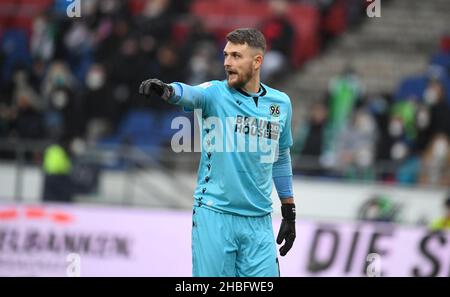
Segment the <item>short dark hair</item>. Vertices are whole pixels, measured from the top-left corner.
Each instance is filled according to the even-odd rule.
[[[229,42],[237,44],[243,44],[247,43],[250,47],[262,49],[264,53],[266,49],[266,41],[264,36],[262,32],[257,29],[253,28],[238,28],[227,34],[226,38]]]

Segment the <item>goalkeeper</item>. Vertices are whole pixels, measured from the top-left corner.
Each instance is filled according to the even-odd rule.
[[[281,210],[283,218],[276,242],[282,245],[279,251],[281,256],[285,256],[292,246],[295,239],[295,207],[292,186],[292,172],[289,148],[292,144],[291,125],[292,109],[289,97],[284,93],[260,83],[260,72],[263,61],[266,44],[263,34],[256,29],[245,28],[232,31],[227,36],[227,42],[224,49],[224,66],[227,78],[223,81],[213,81],[204,83],[198,86],[191,86],[177,82],[167,84],[157,79],[149,79],[141,83],[139,93],[145,95],[156,94],[167,102],[184,107],[185,110],[201,110],[202,122],[207,121],[209,117],[219,118],[223,124],[232,117],[233,129],[227,129],[223,141],[232,138],[243,137],[246,147],[262,140],[276,148],[272,162],[264,161],[264,150],[239,150],[223,151],[203,149],[198,171],[197,186],[194,195],[192,241],[193,276],[279,276],[280,274],[271,217],[272,208],[271,194],[273,181],[282,204]],[[205,125],[202,129],[202,139],[210,139],[212,131],[217,125]]]

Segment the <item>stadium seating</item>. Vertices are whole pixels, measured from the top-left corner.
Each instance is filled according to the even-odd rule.
[[[230,1],[211,1],[199,0],[192,3],[191,10],[193,14],[201,18],[208,29],[215,33],[218,40],[223,41],[227,33],[236,28],[253,26],[257,27],[263,21],[270,16],[271,12],[268,3],[257,3],[250,1],[242,1],[237,5]],[[293,50],[292,62],[295,67],[299,67],[302,63],[318,54],[320,46],[319,34],[320,24],[320,16],[315,6],[296,4],[292,4],[289,9],[288,16],[295,30],[295,34]]]
[[[450,52],[439,52],[441,53],[436,53],[436,54],[432,56],[430,64],[434,65],[438,65],[443,67],[447,69],[450,69]]]
[[[123,118],[115,134],[110,137],[105,138],[98,142],[100,146],[105,145],[115,147],[119,147],[125,144],[132,144],[148,154],[154,154],[166,143],[170,140],[174,132],[171,128],[171,122],[181,112],[170,112],[160,113],[148,110],[134,109],[128,112]],[[186,113],[182,113],[185,117]]]
[[[425,90],[428,80],[426,76],[422,75],[418,76],[413,76],[405,78],[400,84],[395,94],[394,98],[398,100],[404,100],[408,98],[412,98],[413,97],[417,99],[421,99]]]
[[[4,63],[1,70],[2,72],[2,80],[4,81],[8,80],[11,76],[15,66],[18,65],[29,66],[31,63],[31,57],[28,48],[28,39],[24,30],[18,29],[9,29],[4,32],[0,43],[2,46],[1,51],[4,58]]]
[[[33,17],[38,13],[45,10],[47,8],[53,3],[53,0],[2,0],[0,3],[0,25],[7,26],[10,28],[19,28],[25,30],[29,34],[31,33]]]

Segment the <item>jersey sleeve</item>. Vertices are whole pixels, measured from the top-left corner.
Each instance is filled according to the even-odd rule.
[[[192,111],[196,109],[201,109],[202,111],[206,111],[208,107],[208,103],[211,99],[212,95],[212,90],[213,82],[206,82],[202,84],[195,86],[191,86],[183,83],[175,82],[171,84],[175,90],[175,95],[169,99],[169,103],[181,106],[183,107],[185,111]]]
[[[289,148],[293,145],[292,133],[291,131],[292,111],[292,106],[289,98],[286,94],[288,100],[286,105],[287,109],[287,114],[286,114],[284,127],[281,133],[279,143],[279,147],[280,151],[284,149]]]

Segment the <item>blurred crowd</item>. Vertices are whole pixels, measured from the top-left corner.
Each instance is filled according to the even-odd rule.
[[[88,139],[96,139],[101,136],[113,132],[125,113],[132,108],[162,108],[167,109],[172,108],[157,100],[145,100],[138,96],[137,90],[140,82],[149,77],[158,77],[167,81],[183,81],[192,74],[186,66],[195,50],[195,44],[188,42],[181,46],[173,43],[171,32],[172,24],[177,15],[185,12],[186,7],[174,1],[160,0],[146,2],[142,11],[136,15],[132,14],[127,1],[82,1],[82,18],[67,18],[64,4],[60,10],[57,0],[49,9],[35,16],[29,37],[23,30],[5,30],[3,34],[2,51],[2,66],[0,112],[0,137],[17,137],[27,139],[72,139],[79,136]],[[198,32],[191,32],[194,36]]]
[[[449,68],[431,64],[425,76],[425,84],[421,96],[398,97],[394,94],[382,94],[368,97],[364,90],[364,84],[359,78],[357,73],[349,67],[329,83],[329,90],[323,98],[312,103],[308,117],[299,124],[294,151],[301,156],[298,160],[299,163],[308,163],[308,158],[314,160],[312,168],[306,168],[299,172],[308,175],[327,177],[338,177],[357,180],[380,180],[388,183],[392,182],[406,184],[450,185],[450,97],[446,89],[450,75]]]
[[[68,140],[78,138],[93,142],[104,136],[113,134],[128,111],[135,109],[170,110],[174,108],[158,100],[146,100],[138,95],[137,87],[142,80],[155,76],[165,81],[182,81],[193,85],[209,80],[224,78],[221,50],[225,42],[214,32],[208,31],[200,18],[190,15],[191,1],[153,0],[99,0],[80,1],[82,18],[68,18],[66,9],[68,4],[65,0],[43,1],[39,2],[49,2],[49,6],[33,15],[30,28],[17,28],[13,25],[16,18],[14,14],[0,23],[1,50],[0,55],[1,74],[0,79],[0,138],[41,139]],[[308,3],[317,6],[321,13],[326,15],[332,5],[341,0],[301,1],[271,0],[245,0],[251,2],[269,4],[271,13],[259,22],[259,26],[267,37],[268,51],[263,72],[264,81],[268,82],[281,73],[288,73],[294,35],[294,27],[284,16],[289,8],[289,3]],[[186,25],[180,30],[180,19]]]
[[[50,6],[33,17],[32,25],[29,31],[6,26],[1,30],[0,75],[0,139],[15,138],[37,140],[48,139],[64,144],[94,143],[100,139],[114,134],[129,111],[136,110],[149,110],[163,117],[165,112],[173,111],[174,107],[159,100],[149,100],[139,96],[137,92],[140,81],[155,76],[165,81],[182,81],[193,85],[209,80],[224,78],[221,49],[225,43],[213,32],[208,30],[201,19],[190,15],[191,1],[151,0],[126,1],[116,0],[100,0],[81,1],[81,18],[69,18],[66,14],[67,3],[63,0],[54,0]],[[349,66],[340,76],[331,81],[327,95],[310,106],[309,116],[299,127],[293,152],[300,156],[316,157],[314,169],[304,169],[300,173],[322,176],[354,177],[406,183],[419,182],[449,184],[449,119],[450,111],[446,92],[436,71],[429,71],[426,90],[420,98],[396,98],[390,93],[368,98],[364,91],[364,84]],[[265,82],[280,79],[290,64],[294,31],[292,23],[285,17],[290,2],[307,3],[316,6],[324,20],[340,0],[302,0],[297,1],[275,0],[246,0],[256,2],[269,2],[272,13],[259,23],[268,41],[268,50],[262,75]],[[346,22],[350,25],[360,22],[362,8],[361,1],[347,0]],[[334,23],[328,26],[325,20],[320,32],[323,41],[328,40],[339,30],[339,18],[330,18]],[[186,26],[180,39],[179,23],[181,18]],[[10,158],[14,156],[0,152],[0,158]]]

